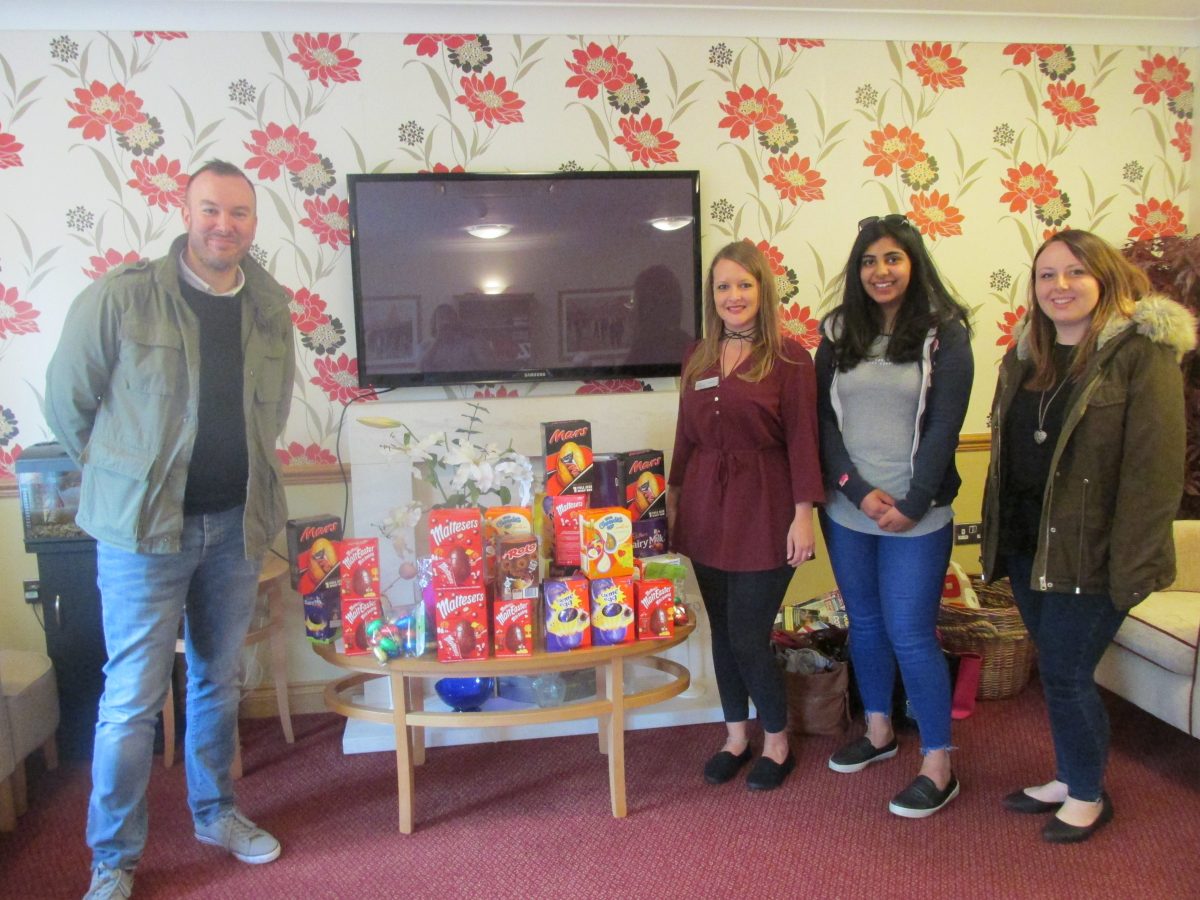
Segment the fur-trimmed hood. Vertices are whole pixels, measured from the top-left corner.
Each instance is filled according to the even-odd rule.
[[[1196,319],[1183,305],[1161,294],[1148,294],[1136,303],[1131,317],[1114,317],[1105,325],[1097,339],[1097,349],[1101,349],[1110,341],[1131,327],[1154,342],[1172,348],[1179,359],[1197,346]],[[1028,315],[1013,327],[1012,334],[1018,359],[1024,360],[1029,358],[1030,352],[1028,329]]]

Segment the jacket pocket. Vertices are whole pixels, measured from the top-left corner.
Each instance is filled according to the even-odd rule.
[[[104,534],[124,538],[132,542],[138,540],[143,508],[146,499],[154,458],[142,451],[93,440],[88,446],[81,487],[81,508],[90,522],[102,528]]]
[[[126,318],[122,327],[119,373],[123,387],[132,392],[160,396],[174,395],[179,387],[184,361],[182,337],[178,331],[158,323],[147,322]]]
[[[285,388],[283,383],[286,354],[286,347],[282,339],[267,340],[263,350],[263,357],[260,361],[255,376],[255,398],[258,403],[279,403]]]

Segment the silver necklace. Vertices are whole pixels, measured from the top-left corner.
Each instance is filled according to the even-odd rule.
[[[1068,379],[1064,378],[1057,388],[1050,397],[1049,401],[1045,402],[1045,391],[1041,391],[1041,396],[1039,400],[1038,419],[1038,426],[1032,435],[1036,444],[1042,444],[1047,438],[1047,432],[1043,429],[1046,414],[1054,401],[1058,394],[1066,384]]]

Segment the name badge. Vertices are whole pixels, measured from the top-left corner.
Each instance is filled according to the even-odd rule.
[[[717,387],[719,384],[720,379],[716,375],[709,378],[699,380],[695,382],[694,389],[697,390],[702,390],[711,389]]]

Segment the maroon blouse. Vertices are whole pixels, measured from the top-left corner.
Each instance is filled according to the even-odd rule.
[[[825,500],[819,464],[815,369],[809,353],[794,342],[788,342],[789,359],[779,359],[767,377],[756,384],[737,377],[750,367],[747,359],[728,378],[719,378],[719,362],[689,386],[682,387],[669,485],[680,492],[672,545],[675,550],[704,565],[728,571],[761,571],[787,565],[786,532],[795,516],[795,503]],[[699,389],[695,386],[715,377],[716,385]]]

